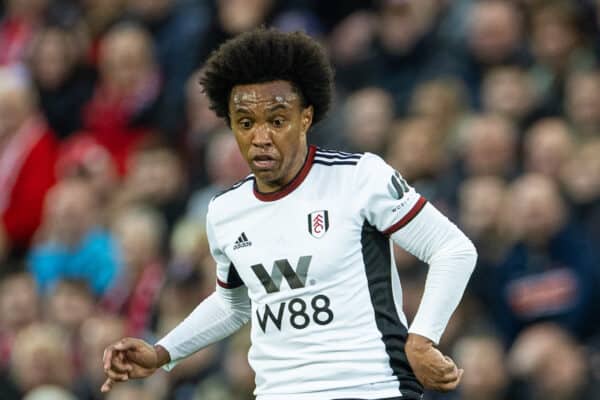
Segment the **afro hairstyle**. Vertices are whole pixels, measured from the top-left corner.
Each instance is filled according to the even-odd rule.
[[[231,91],[237,85],[261,83],[281,80],[290,82],[301,97],[303,107],[314,106],[313,122],[316,123],[323,119],[330,107],[333,94],[333,70],[322,46],[312,38],[301,32],[286,33],[273,29],[260,28],[241,34],[227,41],[211,54],[204,67],[200,83],[210,102],[210,107],[220,117],[225,119],[230,124],[228,107]]]

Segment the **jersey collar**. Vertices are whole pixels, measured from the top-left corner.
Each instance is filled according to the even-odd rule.
[[[260,192],[257,187],[256,180],[254,180],[253,191],[256,198],[262,201],[274,201],[283,198],[297,188],[304,180],[308,174],[312,166],[316,150],[316,146],[310,144],[303,166],[293,179],[283,187],[277,191],[273,192],[265,193]]]

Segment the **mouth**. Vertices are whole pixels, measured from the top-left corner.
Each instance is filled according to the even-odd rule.
[[[254,168],[258,170],[270,170],[274,168],[276,166],[277,160],[273,157],[269,155],[258,155],[253,157],[251,163]]]

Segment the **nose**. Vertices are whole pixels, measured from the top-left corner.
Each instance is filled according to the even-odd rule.
[[[272,145],[272,138],[271,133],[266,123],[260,125],[256,127],[252,140],[252,145],[259,147],[268,147]]]

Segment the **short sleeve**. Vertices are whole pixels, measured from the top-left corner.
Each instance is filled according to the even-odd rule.
[[[366,153],[360,160],[356,174],[356,186],[360,193],[356,198],[359,202],[358,206],[361,214],[369,223],[386,235],[390,235],[408,224],[423,208],[427,202],[425,198],[416,192],[414,188],[408,185],[399,172],[395,170],[377,155]]]
[[[206,228],[207,236],[211,253],[216,263],[217,267],[216,275],[217,277],[217,285],[226,289],[234,289],[244,285],[232,261],[228,257],[219,245],[217,239],[213,225],[211,221],[210,208],[206,220]]]

